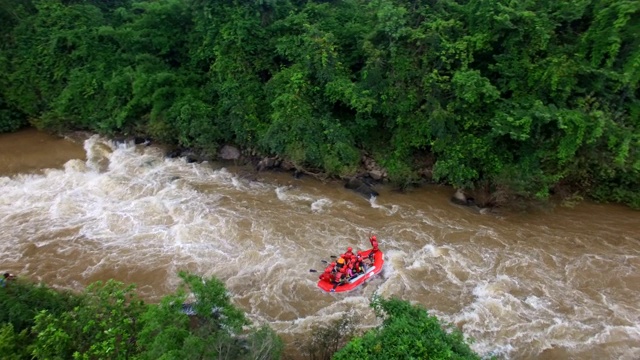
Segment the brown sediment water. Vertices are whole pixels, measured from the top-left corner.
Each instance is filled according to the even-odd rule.
[[[451,188],[428,185],[402,194],[381,186],[379,198],[366,199],[346,189],[338,182],[323,183],[311,178],[296,179],[285,173],[257,173],[255,178],[238,175],[247,170],[210,163],[190,164],[180,159],[165,159],[161,148],[118,144],[96,136],[80,141],[70,141],[29,130],[0,137],[0,247],[2,269],[58,287],[80,289],[93,281],[111,278],[137,284],[141,294],[152,302],[173,291],[178,283],[177,272],[182,269],[223,279],[238,305],[256,322],[266,322],[287,339],[306,336],[313,326],[354,312],[373,325],[373,316],[368,304],[372,295],[393,296],[421,304],[443,320],[454,323],[475,340],[471,348],[484,355],[494,354],[507,359],[639,359],[640,351],[640,213],[621,206],[584,203],[572,208],[556,208],[547,212],[493,215],[477,213],[450,203]],[[324,294],[315,285],[318,276],[308,269],[323,269],[322,261],[350,246],[365,249],[369,232],[376,233],[387,260],[382,274],[352,293]]]
[[[42,171],[43,169],[55,167],[60,168],[70,159],[85,159],[85,152],[81,142],[67,138],[49,135],[31,128],[17,132],[5,134],[0,134],[0,176],[7,176],[24,173],[32,173]]]

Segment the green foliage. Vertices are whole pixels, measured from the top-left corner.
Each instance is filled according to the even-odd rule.
[[[80,298],[66,291],[55,291],[43,285],[37,285],[17,279],[13,281],[4,288],[0,289],[0,338],[0,353],[3,359],[32,359],[31,348],[36,336],[32,329],[35,323],[35,317],[42,311],[52,314],[59,315],[74,308],[80,304]]]
[[[7,132],[12,132],[24,127],[27,123],[25,116],[17,110],[6,103],[2,97],[0,97],[0,133]]]
[[[0,68],[0,131],[14,131],[29,119],[36,127],[56,131],[83,129],[109,134],[139,134],[213,154],[223,143],[234,143],[287,158],[298,165],[320,169],[330,175],[349,176],[357,172],[363,150],[376,155],[394,183],[404,186],[419,181],[413,158],[427,152],[435,157],[434,180],[460,187],[473,187],[481,183],[519,196],[545,198],[556,187],[569,185],[577,195],[637,205],[640,102],[637,90],[640,78],[640,2],[629,0],[583,0],[570,2],[485,0],[424,2],[348,0],[330,3],[282,0],[239,2],[219,2],[207,0],[113,0],[109,1],[7,0],[0,7]]]
[[[382,157],[381,160],[382,160],[381,164],[387,169],[389,180],[393,183],[398,185],[402,189],[418,182],[418,177],[415,171],[407,161],[410,157],[406,156],[399,156],[395,154],[389,157]]]
[[[3,354],[3,359],[10,360],[14,360],[29,359],[28,340],[27,330],[24,330],[19,333],[16,333],[12,324],[8,323],[0,324],[0,354]]]
[[[334,360],[351,359],[481,359],[469,347],[460,331],[455,327],[441,324],[435,316],[430,316],[426,310],[397,299],[383,299],[378,297],[373,299],[371,305],[374,309],[377,316],[384,319],[382,325],[367,332],[363,335],[352,340],[333,357]]]
[[[159,305],[144,304],[134,292],[134,288],[112,280],[92,284],[79,296],[20,281],[13,282],[0,291],[0,351],[3,359],[196,359],[208,358],[229,359],[279,359],[283,349],[282,340],[266,325],[252,327],[242,311],[233,305],[223,283],[215,278],[206,279],[187,273],[179,273],[184,285],[174,294],[164,297]],[[196,315],[187,315],[183,310],[183,304],[187,298],[193,298]]]
[[[350,313],[328,323],[313,326],[309,335],[302,339],[297,339],[295,345],[306,358],[313,360],[330,360],[335,353],[349,342],[357,333],[361,323],[355,313]]]
[[[137,321],[144,308],[142,301],[138,300],[134,292],[134,288],[111,280],[105,283],[98,282],[91,285],[86,289],[80,305],[68,311],[58,314],[53,314],[45,310],[41,311],[35,318],[35,324],[33,331],[37,333],[37,338],[33,346],[32,353],[36,358],[47,359],[123,359],[131,357],[136,352],[135,341],[139,326]]]
[[[11,323],[16,333],[29,330],[34,324],[34,317],[43,310],[51,314],[60,314],[71,309],[79,304],[79,299],[70,293],[55,291],[43,285],[35,285],[18,279],[12,282],[5,288],[1,289],[0,294],[0,323]]]
[[[229,359],[278,359],[282,349],[281,341],[270,328],[264,326],[247,330],[242,329],[249,324],[242,311],[233,305],[223,283],[216,278],[206,279],[188,273],[179,273],[184,283],[175,295],[165,297],[160,305],[150,305],[142,318],[144,324],[139,335],[139,342],[141,346],[140,359],[199,359],[206,358]],[[190,317],[180,311],[188,296],[194,296],[193,308],[197,315]]]
[[[242,347],[241,358],[255,360],[255,359],[264,360],[274,360],[281,359],[284,348],[284,344],[282,340],[268,325],[264,324],[262,326],[252,329],[243,340]]]
[[[203,101],[190,95],[185,95],[175,102],[168,110],[166,116],[170,120],[169,122],[177,130],[179,143],[184,146],[202,149],[209,152],[210,155],[214,154],[222,137],[213,120],[213,111],[212,107]]]

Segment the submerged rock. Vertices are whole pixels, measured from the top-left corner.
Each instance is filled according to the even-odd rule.
[[[374,180],[378,181],[382,179],[383,179],[383,172],[380,170],[372,170],[370,171],[369,172],[369,176]]]
[[[141,144],[147,146],[151,145],[151,141],[149,138],[143,137],[135,137],[134,139],[134,143],[135,145],[139,145]]]
[[[452,202],[459,205],[468,206],[468,199],[463,190],[458,188],[451,198]]]
[[[234,146],[230,145],[224,145],[220,150],[218,154],[218,158],[225,160],[237,160],[240,158],[241,154],[239,149]]]
[[[166,157],[171,158],[176,158],[181,157],[186,159],[184,160],[188,163],[202,162],[203,160],[201,156],[195,152],[191,150],[187,149],[175,149],[171,150],[166,153]]]
[[[276,158],[264,157],[257,165],[257,171],[262,171],[272,169],[277,165],[276,160]]]
[[[379,195],[380,194],[370,186],[363,181],[359,179],[354,177],[349,179],[345,184],[345,188],[352,190],[368,198]]]

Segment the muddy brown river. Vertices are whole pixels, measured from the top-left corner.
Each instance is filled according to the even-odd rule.
[[[178,270],[189,270],[205,276],[214,275],[223,279],[238,305],[256,322],[267,322],[286,339],[306,336],[313,326],[355,312],[367,327],[376,324],[368,303],[371,295],[392,296],[422,304],[437,316],[460,327],[465,335],[475,339],[472,348],[482,355],[494,355],[506,359],[640,359],[640,213],[621,206],[583,203],[573,208],[558,208],[526,214],[484,215],[449,203],[450,188],[429,185],[403,194],[381,186],[379,198],[366,199],[333,182],[323,183],[311,178],[294,179],[288,174],[264,173],[246,177],[247,169],[211,164],[189,164],[180,159],[165,159],[161,148],[118,144],[96,136],[85,139],[59,139],[33,130],[0,135],[0,268],[60,288],[81,289],[93,281],[111,278],[138,284],[139,292],[151,302],[176,289]],[[365,249],[369,232],[377,234],[386,259],[382,274],[352,293],[324,294],[315,285],[318,276],[308,269],[323,269],[322,261],[350,246]]]

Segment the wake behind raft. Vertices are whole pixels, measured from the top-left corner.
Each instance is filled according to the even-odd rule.
[[[333,280],[331,280],[321,277],[317,284],[318,287],[326,292],[345,292],[350,291],[358,287],[377,274],[381,272],[384,264],[383,253],[375,245],[376,251],[373,249],[374,248],[358,252],[358,255],[361,255],[365,270],[362,272],[354,274],[354,276],[343,282],[337,283]],[[331,265],[327,268],[330,269]]]

